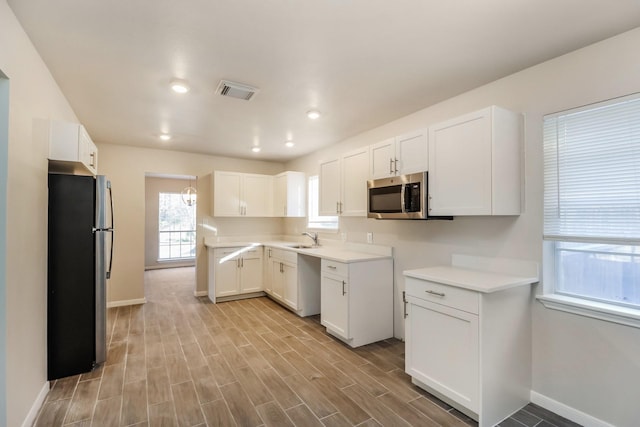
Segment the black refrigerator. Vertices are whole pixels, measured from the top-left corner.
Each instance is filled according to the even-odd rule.
[[[90,371],[106,360],[106,283],[111,274],[113,247],[113,205],[110,181],[104,176],[88,176],[49,174],[48,223],[48,292],[47,297],[48,319],[48,379],[52,380]]]

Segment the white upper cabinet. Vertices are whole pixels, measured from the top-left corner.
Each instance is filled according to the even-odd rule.
[[[273,214],[277,217],[304,217],[306,214],[305,204],[306,206],[306,183],[305,174],[302,172],[287,171],[274,176],[274,205]]]
[[[407,174],[426,171],[429,167],[428,158],[428,152],[427,129],[421,129],[403,135],[380,142],[371,146],[371,153],[370,174],[372,179],[384,178],[403,174]]]
[[[341,188],[341,167],[340,158],[324,161],[320,163],[319,183],[319,215],[326,216],[338,215],[340,210]]]
[[[369,174],[369,147],[366,146],[343,155],[339,158],[321,162],[320,167],[319,183],[320,193],[319,214],[333,216],[337,215],[348,216],[361,216],[366,217],[367,211],[367,182]]]
[[[434,216],[443,215],[463,216],[468,215],[519,215],[521,210],[521,115],[495,106],[482,109],[429,127],[429,189],[430,205],[429,214]]]
[[[273,185],[272,177],[268,175],[248,174],[234,172],[218,171],[214,171],[214,216],[237,216],[260,217],[271,216],[273,199],[272,197]]]
[[[48,143],[49,149],[50,170],[55,172],[72,173],[89,173],[93,175],[97,174],[98,151],[96,146],[91,139],[86,130],[82,125],[76,123],[53,120],[40,120],[38,123],[38,131]]]

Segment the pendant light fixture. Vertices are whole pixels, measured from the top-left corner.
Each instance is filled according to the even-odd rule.
[[[196,188],[192,187],[191,184],[191,179],[189,179],[189,186],[184,188],[181,193],[182,199],[183,202],[188,206],[192,206],[196,204],[197,196],[197,192]]]

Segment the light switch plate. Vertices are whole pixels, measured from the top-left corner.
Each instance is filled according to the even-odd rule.
[[[367,243],[372,244],[373,242],[373,233],[371,232],[367,232]]]

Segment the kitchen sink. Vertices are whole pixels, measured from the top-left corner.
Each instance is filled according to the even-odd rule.
[[[308,249],[317,248],[317,246],[305,245],[291,245],[293,246],[288,246],[295,249]]]

